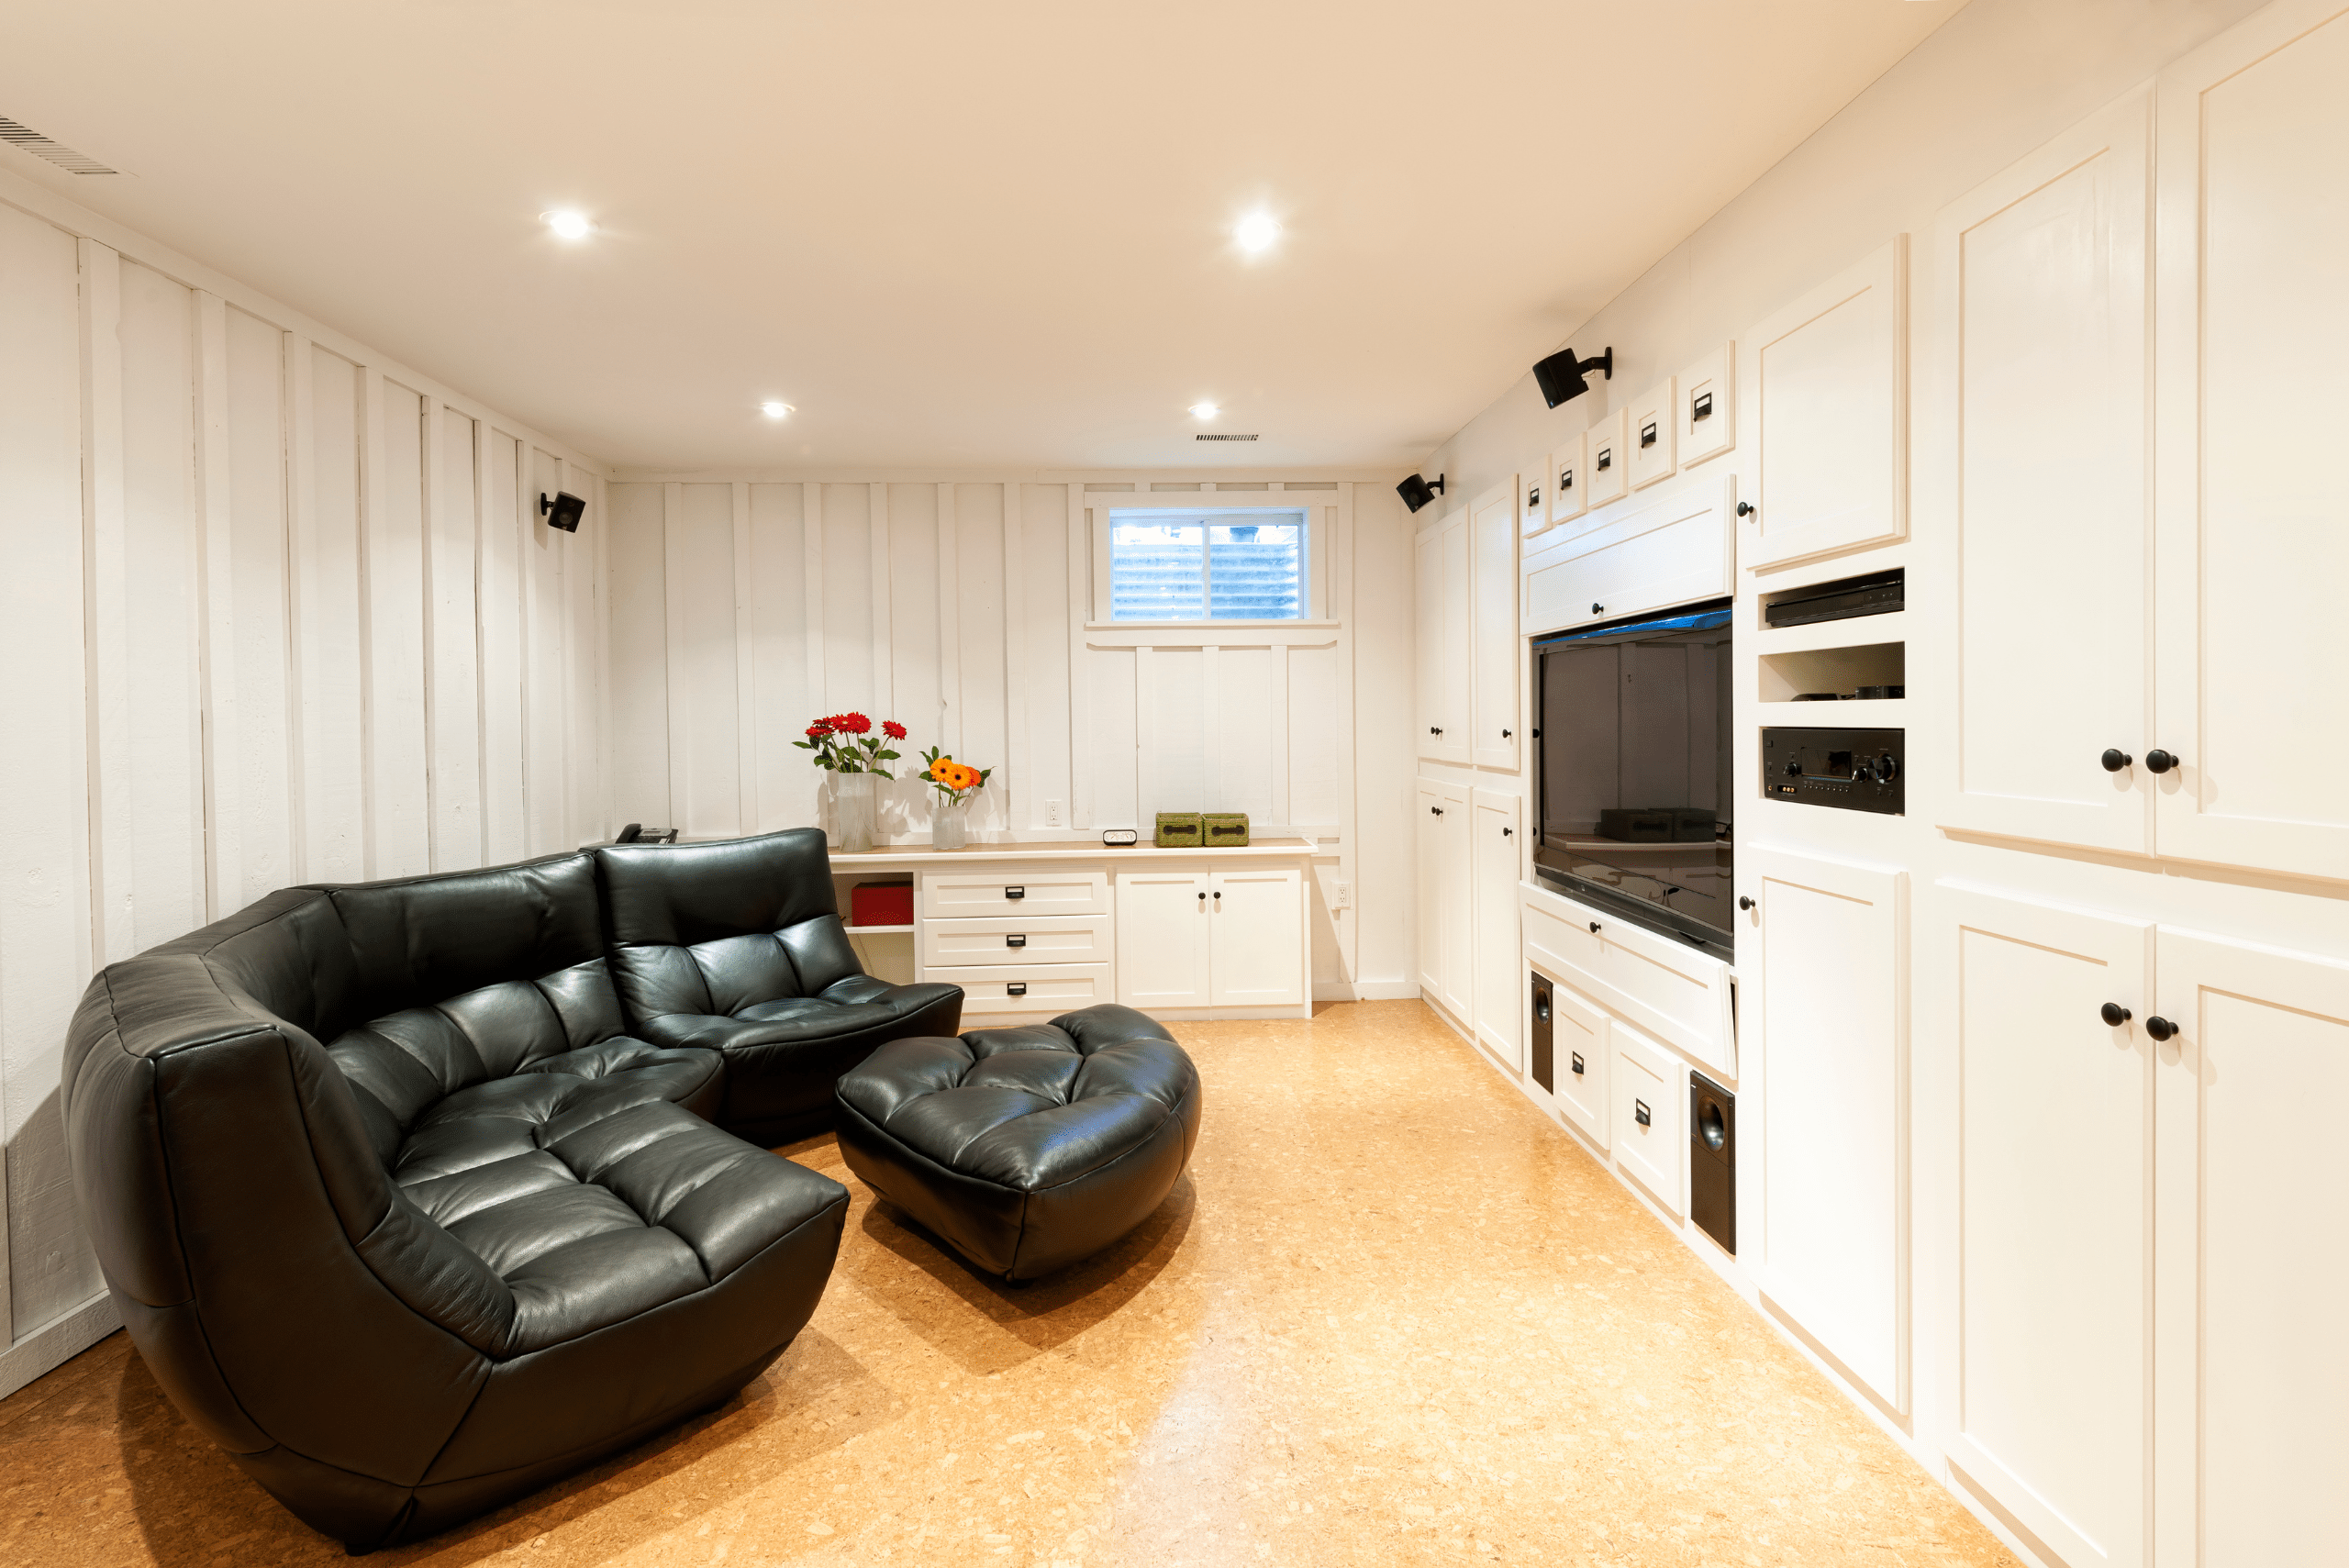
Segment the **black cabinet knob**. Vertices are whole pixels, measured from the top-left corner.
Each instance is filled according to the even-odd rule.
[[[2110,773],[2117,773],[2132,765],[2133,759],[2132,755],[2116,748],[2108,748],[2102,752],[2100,760],[2103,769]]]
[[[2157,1041],[2165,1041],[2180,1032],[2177,1025],[2155,1014],[2148,1018],[2144,1024],[2145,1033]]]
[[[1741,517],[1752,515],[1758,511],[1758,506],[1749,501],[1740,501],[1735,507],[1736,515]]]
[[[1216,890],[1213,895],[1214,899],[1219,903],[1221,895],[1220,890]]]
[[[1435,807],[1431,806],[1431,814],[1439,816],[1443,814],[1442,807]]]
[[[1207,898],[1207,894],[1203,891],[1197,894],[1197,895],[1201,904],[1204,905]]]
[[[1592,615],[1603,613],[1603,606],[1600,603],[1594,602],[1590,606]]]
[[[1502,831],[1505,837],[1513,837],[1513,828],[1504,826]]]
[[[1430,734],[1439,736],[1443,732],[1442,727],[1430,727]]]
[[[2108,1002],[2100,1007],[2100,1016],[2105,1025],[2117,1028],[2130,1021],[2133,1015],[2130,1009],[2114,1003]]]
[[[1504,728],[1501,731],[1501,735],[1503,739],[1508,739],[1512,737],[1513,732],[1510,728]]]
[[[1742,895],[1737,900],[1739,909],[1750,911],[1755,906],[1755,902],[1751,896]]]
[[[2147,752],[2144,763],[2150,771],[2157,774],[2165,773],[2180,765],[2180,759],[2165,751],[2157,749]]]
[[[1597,933],[1600,931],[1601,928],[1600,923],[1596,921],[1592,921],[1588,923],[1588,929],[1593,933]]]

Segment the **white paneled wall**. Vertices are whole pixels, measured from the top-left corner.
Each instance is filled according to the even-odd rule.
[[[21,1384],[112,1324],[74,1213],[58,1094],[61,1049],[70,1014],[95,967],[169,940],[289,883],[387,876],[514,859],[605,837],[601,478],[595,465],[321,328],[27,186],[0,189],[0,812],[10,843],[0,868],[0,1393]],[[579,536],[551,532],[537,519],[537,495],[561,487],[590,499]]]
[[[1093,528],[1108,506],[1217,487],[1217,482],[1121,475],[1023,480],[776,480],[702,475],[612,484],[613,818],[682,828],[688,836],[721,836],[818,822],[819,772],[795,744],[811,717],[850,708],[907,725],[906,764],[933,743],[972,765],[996,769],[973,827],[988,837],[1089,837],[1106,827],[1150,827],[1158,810],[1246,810],[1259,833],[1304,835],[1319,842],[1315,977],[1324,995],[1370,994],[1408,973],[1408,857],[1384,851],[1406,828],[1406,802],[1373,803],[1379,851],[1362,855],[1356,795],[1358,708],[1386,741],[1408,749],[1407,714],[1397,694],[1412,633],[1393,594],[1373,594],[1376,626],[1354,624],[1357,533],[1390,573],[1408,561],[1408,521],[1389,485],[1330,480],[1224,482],[1212,505],[1307,506],[1327,544],[1321,620],[1295,628],[1182,632],[1094,625]],[[925,796],[907,779],[889,791],[880,827],[890,837],[926,842]],[[1335,884],[1365,883],[1353,906],[1384,895],[1397,916],[1366,948]]]

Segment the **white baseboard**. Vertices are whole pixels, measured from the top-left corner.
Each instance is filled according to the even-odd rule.
[[[1323,982],[1315,984],[1314,1001],[1343,1002],[1417,999],[1420,994],[1416,981],[1381,980],[1358,982]]]
[[[0,1351],[0,1398],[6,1398],[122,1326],[109,1296],[102,1294],[16,1340],[6,1351]]]

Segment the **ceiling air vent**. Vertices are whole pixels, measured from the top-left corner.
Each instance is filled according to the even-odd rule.
[[[1255,441],[1260,438],[1255,434],[1209,433],[1197,433],[1194,439],[1200,441]]]
[[[111,175],[118,172],[81,152],[61,144],[12,119],[0,117],[0,141],[18,148],[75,174]]]

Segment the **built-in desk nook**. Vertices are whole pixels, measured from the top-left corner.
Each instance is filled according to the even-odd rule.
[[[1025,1021],[1110,1001],[1169,1019],[1310,1017],[1306,898],[1312,844],[1303,839],[1273,839],[1242,847],[1162,849],[1146,843],[1119,848],[1071,840],[988,842],[946,851],[909,845],[831,854],[832,870],[844,915],[857,883],[911,882],[914,911],[911,925],[848,926],[873,973],[893,980],[950,983],[964,987],[966,1020]]]

